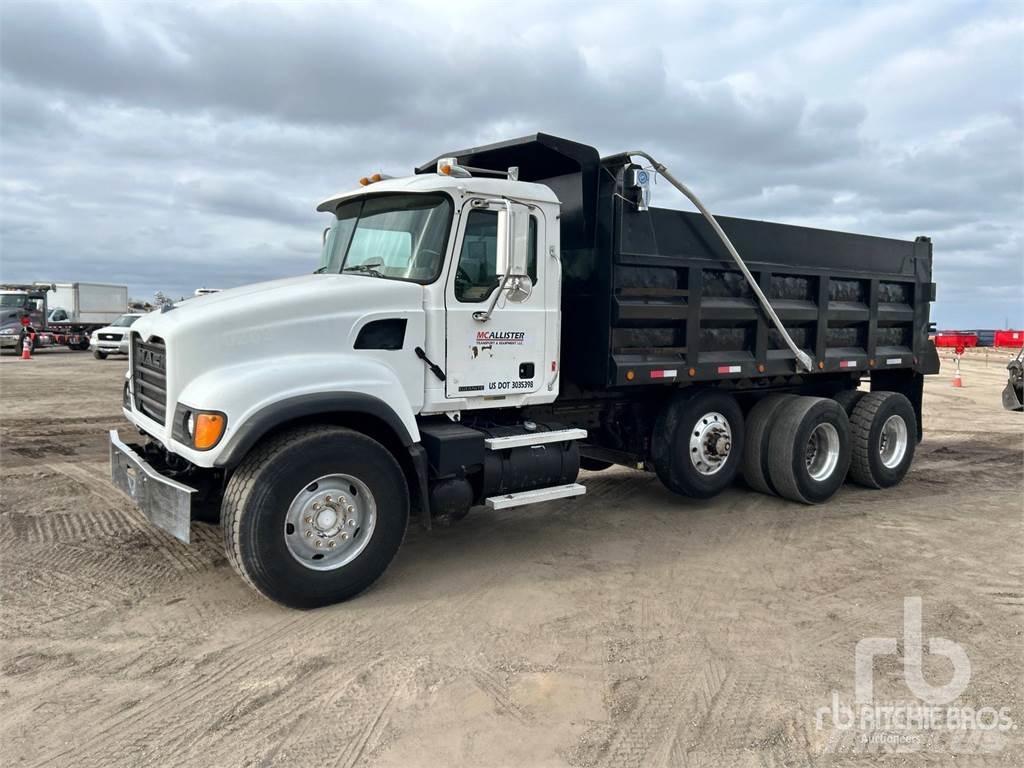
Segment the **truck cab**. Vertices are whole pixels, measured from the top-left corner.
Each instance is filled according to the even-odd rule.
[[[933,368],[927,345],[927,304],[932,295],[930,241],[908,243],[740,220],[723,220],[728,236],[713,217],[649,208],[649,170],[625,154],[602,159],[592,147],[539,133],[531,137],[438,156],[402,179],[375,174],[316,206],[326,219],[319,264],[312,274],[218,292],[146,315],[132,324],[122,407],[143,440],[132,445],[111,431],[111,479],[156,524],[187,543],[194,519],[220,522],[229,559],[241,577],[265,596],[294,607],[313,607],[346,599],[369,587],[396,554],[411,516],[425,529],[458,520],[476,506],[503,509],[583,495],[579,467],[596,470],[616,464],[656,473],[671,491],[703,499],[728,487],[742,470],[750,486],[803,503],[823,503],[850,475],[876,488],[902,480],[920,433],[920,376]],[[863,417],[869,460],[852,467],[851,421]],[[878,391],[859,404],[858,384],[867,376]],[[750,268],[739,256],[730,237],[754,250]],[[662,165],[652,167],[681,189]]]
[[[30,285],[24,286],[11,285],[0,288],[0,348],[13,348],[19,351],[26,338],[32,343],[32,334],[47,327],[46,318],[47,314],[46,289]]]

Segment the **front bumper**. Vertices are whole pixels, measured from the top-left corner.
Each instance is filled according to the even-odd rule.
[[[112,484],[129,497],[151,522],[185,543],[190,542],[191,496],[196,490],[161,474],[119,439],[117,429],[109,432],[110,446],[110,470]]]
[[[111,354],[128,354],[128,341],[109,341],[103,340],[101,341],[91,342],[91,349]]]

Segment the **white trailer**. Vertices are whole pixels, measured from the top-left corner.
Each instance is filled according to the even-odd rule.
[[[67,318],[53,319],[57,322],[95,326],[106,326],[128,311],[128,286],[120,285],[79,282],[71,283],[54,283],[47,301],[50,310],[63,309]]]

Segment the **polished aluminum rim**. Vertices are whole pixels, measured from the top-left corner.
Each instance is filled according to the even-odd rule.
[[[708,412],[698,419],[691,433],[689,443],[689,452],[691,463],[700,474],[708,476],[717,473],[725,464],[730,454],[732,446],[732,432],[728,421],[722,414],[715,412]]]
[[[375,499],[366,484],[357,478],[346,474],[332,474],[319,477],[300,491],[289,506],[284,523],[284,536],[289,553],[304,566],[313,570],[326,571],[342,567],[352,561],[364,550],[371,538],[376,524],[377,514]]]
[[[908,432],[906,424],[902,417],[893,414],[883,423],[880,435],[879,452],[882,464],[887,468],[892,469],[899,465],[905,456],[908,443]]]
[[[830,477],[835,470],[838,463],[840,448],[840,441],[838,432],[832,424],[826,422],[817,425],[808,439],[805,455],[806,466],[811,478],[816,481],[821,481]]]

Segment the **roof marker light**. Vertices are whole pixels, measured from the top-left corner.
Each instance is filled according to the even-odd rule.
[[[393,178],[392,176],[378,172],[366,177],[359,178],[359,184],[362,186],[367,186],[374,183]]]
[[[471,177],[470,171],[458,164],[458,158],[452,157],[442,158],[437,161],[437,174],[449,176],[456,178],[467,178]]]

